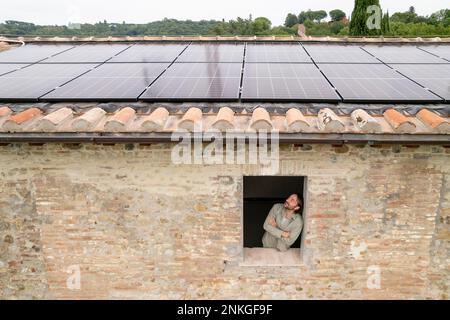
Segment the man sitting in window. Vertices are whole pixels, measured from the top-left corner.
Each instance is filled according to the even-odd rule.
[[[295,213],[302,207],[302,202],[298,194],[293,194],[286,200],[284,204],[275,204],[270,211],[265,221],[264,226],[265,233],[262,239],[263,245],[266,248],[275,248],[283,252],[288,250],[292,244],[296,241],[302,230],[303,226],[303,220],[300,214]]]

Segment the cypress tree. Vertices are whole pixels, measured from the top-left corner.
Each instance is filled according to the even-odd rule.
[[[355,0],[354,10],[353,10],[350,23],[350,34],[354,36],[376,35],[380,35],[380,30],[370,30],[367,26],[367,22],[371,14],[367,12],[367,7],[374,5],[380,6],[379,0]]]
[[[390,32],[390,20],[388,11],[385,15],[384,13],[381,24],[381,31],[382,35],[388,35]]]
[[[388,11],[387,10],[386,17],[386,33],[389,34],[391,30],[390,25],[390,16]]]

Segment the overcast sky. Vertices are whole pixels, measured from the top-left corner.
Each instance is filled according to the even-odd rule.
[[[322,9],[328,11],[338,8],[343,9],[349,16],[353,8],[354,0],[279,0],[264,2],[260,0],[227,0],[223,1],[211,0],[125,0],[119,1],[107,0],[2,0],[0,15],[0,21],[13,20],[32,22],[36,24],[53,24],[64,25],[70,22],[92,23],[105,20],[112,22],[144,23],[162,19],[166,17],[182,20],[186,19],[197,20],[203,19],[230,20],[239,16],[247,18],[250,13],[254,17],[263,16],[268,17],[274,25],[282,24],[287,13],[291,12],[296,13],[307,9],[317,10]],[[416,7],[416,11],[422,15],[428,15],[440,9],[449,7],[449,0],[380,0],[383,10],[388,9],[390,13],[405,11],[412,5]]]

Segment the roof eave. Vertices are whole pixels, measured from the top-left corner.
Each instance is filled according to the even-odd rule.
[[[374,145],[387,144],[426,145],[439,145],[450,146],[450,139],[449,135],[429,134],[365,134],[343,133],[279,133],[279,144],[330,144],[334,145],[351,144],[365,144]],[[177,142],[172,133],[97,133],[4,133],[0,134],[0,144],[21,143],[82,143],[115,144],[136,143],[143,144]],[[251,138],[248,133],[234,133],[234,138],[244,138],[247,144]],[[203,142],[210,142],[210,138],[204,138]]]

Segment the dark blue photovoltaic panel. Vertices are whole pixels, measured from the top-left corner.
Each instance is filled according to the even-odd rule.
[[[184,100],[188,101],[193,100],[237,100],[239,96],[239,91],[241,71],[241,64],[237,63],[175,63],[153,84],[149,88],[140,98],[143,100]]]
[[[241,96],[242,100],[261,101],[271,100],[300,101],[316,101],[335,102],[340,101],[340,98],[314,64],[292,64],[263,63],[259,64],[246,64],[244,70],[244,75],[242,92]]]
[[[305,44],[304,47],[311,57],[316,63],[382,63],[371,55],[362,49],[357,45],[327,44]]]
[[[107,62],[143,62],[173,62],[178,55],[187,47],[187,44],[135,44],[128,49],[122,52]]]
[[[43,63],[102,63],[113,57],[117,54],[129,47],[131,45],[119,44],[88,44],[78,46],[70,50],[54,56],[43,61]]]
[[[34,63],[70,49],[74,46],[65,44],[53,45],[45,45],[27,44],[20,47],[12,48],[8,50],[0,52],[0,63],[22,63],[26,64],[30,63]]]
[[[177,62],[200,62],[211,63],[222,62],[233,63],[231,62],[241,63],[243,62],[244,54],[244,44],[240,43],[241,44],[193,44],[189,45],[185,51],[181,55],[177,60]]]
[[[123,44],[92,43],[79,45],[30,44],[0,52],[0,100],[9,101],[123,101],[149,100],[154,101],[239,101],[290,101],[376,103],[429,103],[450,101],[450,60],[449,44],[399,45],[366,45],[362,47],[350,44],[274,43],[217,43],[159,42],[155,43]]]
[[[418,63],[446,63],[446,61],[435,56],[420,49],[415,46],[409,45],[366,45],[362,47],[370,53],[383,62],[388,64],[393,63],[407,63],[411,64]]]
[[[2,76],[0,76],[0,100],[28,100],[35,101],[41,96],[55,88],[92,69],[96,65],[74,64],[65,65],[57,64],[36,64]]]
[[[387,66],[382,64],[348,64],[344,65],[328,64],[320,64],[319,67],[343,98],[346,102],[364,102],[368,101],[385,103],[394,102],[400,103],[403,102],[432,102],[443,101],[439,97],[411,81]]]
[[[41,99],[46,101],[55,100],[59,101],[106,100],[136,100],[141,93],[168,67],[169,63],[108,63],[100,66],[91,71],[42,97]]]
[[[392,65],[390,66],[392,67],[411,79],[442,97],[447,101],[450,101],[450,63],[445,65],[416,65],[408,65],[404,64]]]
[[[267,44],[263,43],[261,44],[248,44],[246,50],[246,57],[245,61],[251,63],[312,63],[312,61],[308,55],[300,44]]]

